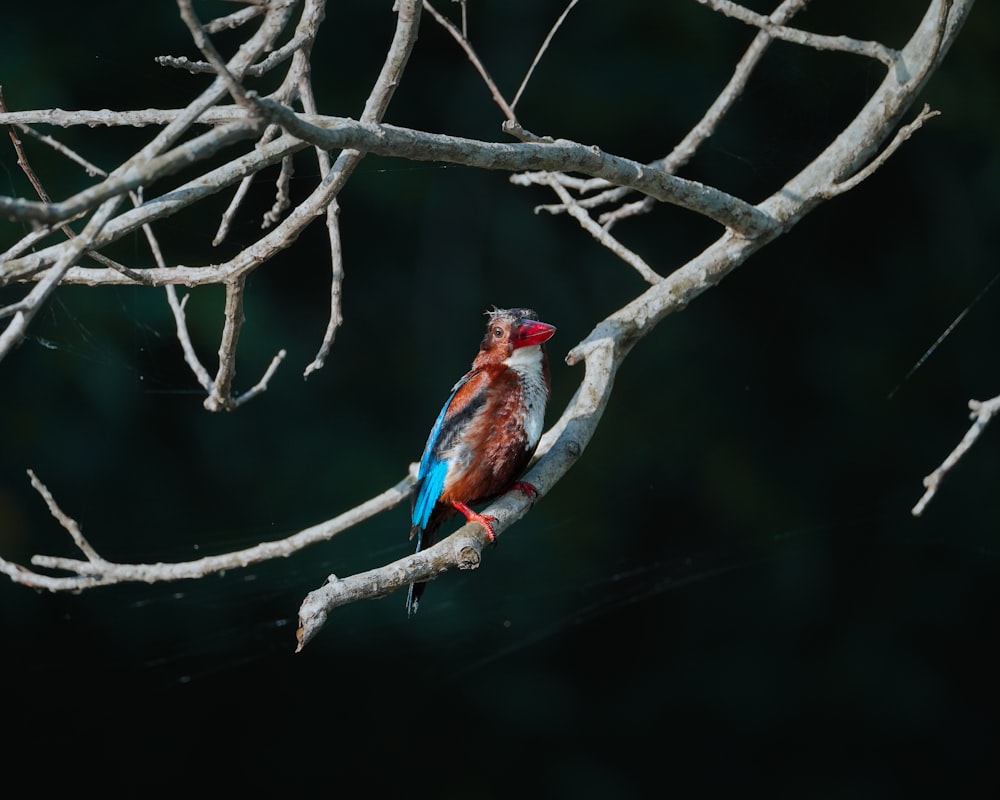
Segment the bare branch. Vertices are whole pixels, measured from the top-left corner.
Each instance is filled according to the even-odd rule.
[[[43,279],[36,284],[27,297],[22,300],[7,327],[0,336],[0,360],[4,357],[11,349],[22,341],[28,324],[48,297],[63,278],[71,265],[84,252],[92,247],[94,241],[120,202],[120,196],[108,200],[97,210],[80,235],[69,240],[61,257]],[[0,309],[0,318],[6,316]]]
[[[674,174],[690,161],[704,142],[713,135],[738,98],[742,96],[749,80],[773,40],[767,32],[762,30],[755,37],[737,64],[730,79],[699,121],[688,132],[666,157],[649,165]],[[604,188],[604,192],[580,200],[581,205],[586,208],[594,208],[607,204],[621,201],[627,194],[625,189],[602,186],[595,181],[575,188],[580,194]],[[654,206],[654,199],[647,197],[603,214],[598,218],[599,223],[610,228],[618,221],[637,214],[648,213]],[[787,22],[806,5],[807,0],[784,0],[770,17],[771,21],[777,24]],[[559,206],[552,206],[545,209],[554,212]]]
[[[138,564],[118,563],[103,558],[80,537],[78,541],[72,530],[80,531],[76,523],[60,510],[46,487],[30,472],[33,484],[46,501],[54,517],[74,536],[74,540],[87,557],[85,561],[41,555],[32,556],[31,563],[36,567],[73,573],[62,577],[50,576],[0,558],[0,571],[16,583],[53,592],[69,591],[74,592],[93,587],[133,582],[149,583],[193,579],[291,555],[309,546],[329,539],[369,518],[392,508],[408,497],[413,480],[408,476],[390,488],[342,514],[280,540],[267,542],[245,549],[183,562]]]
[[[46,125],[63,128],[83,126],[92,128],[101,126],[136,128],[167,125],[187,113],[187,109],[163,109],[149,108],[140,110],[120,111],[103,109],[97,110],[79,110],[69,111],[58,109],[11,111],[0,113],[0,124],[11,125]],[[246,115],[244,110],[234,105],[218,105],[203,109],[193,123],[208,125],[218,125],[244,120]]]
[[[259,381],[250,389],[243,393],[232,399],[231,408],[235,409],[267,390],[269,382],[287,354],[287,350],[281,349],[273,358]]]
[[[40,481],[32,470],[27,470],[32,485],[44,500],[51,514],[68,532],[79,550],[86,556],[89,562],[97,568],[103,567],[107,564],[88,543],[84,537],[77,522],[71,518],[62,511],[45,485]]]
[[[186,294],[183,299],[178,300],[176,289],[173,285],[167,285],[166,290],[168,303],[174,316],[178,339],[181,345],[185,361],[206,393],[211,394],[213,390],[213,380],[198,358],[193,346],[187,326],[184,308],[190,296]]]
[[[463,32],[458,30],[453,23],[434,9],[432,5],[425,0],[423,6],[445,30],[449,32],[458,44],[462,47],[473,66],[482,78],[495,102],[503,112],[506,118],[511,121],[516,121],[516,115],[511,104],[508,103],[491,77]],[[464,26],[464,5],[463,7],[463,28]]]
[[[31,167],[15,129],[21,130],[37,139],[84,167],[89,175],[106,175],[106,173],[51,137],[39,135],[26,125],[10,126],[9,131],[20,166],[44,203],[50,203],[51,199]],[[139,283],[145,283],[144,276],[119,263],[96,252],[90,252],[90,257],[104,266],[117,271]],[[36,231],[23,239],[0,257],[1,262],[30,247],[36,238],[45,238],[49,231]],[[0,310],[0,318],[31,306],[26,300]],[[56,227],[70,239],[76,235],[68,223],[62,223]],[[6,105],[0,88],[0,112],[6,112]],[[136,195],[132,194],[134,204],[139,205]]]
[[[626,263],[630,265],[649,283],[653,284],[662,280],[662,276],[655,272],[642,258],[622,244],[590,217],[589,213],[578,204],[569,193],[559,182],[554,173],[542,173],[550,176],[549,184],[559,197],[562,204],[568,212],[572,216],[601,244],[610,250]]]
[[[922,110],[913,121],[900,129],[887,147],[865,167],[846,180],[829,187],[823,194],[824,199],[828,199],[844,193],[854,188],[880,168],[913,133],[920,129],[927,120],[939,115],[939,111],[933,110],[925,103]]]
[[[331,260],[330,312],[320,348],[313,359],[304,369],[303,377],[307,378],[314,372],[322,368],[333,344],[337,328],[342,324],[341,302],[344,267],[339,222],[340,205],[336,198],[326,208],[326,218]],[[310,113],[316,113],[316,106],[311,86],[304,78],[299,93],[305,110]],[[314,148],[321,175],[325,180],[331,168],[329,154],[321,148]]]
[[[206,33],[192,7],[190,0],[177,0],[181,17],[187,26],[196,45],[211,65],[214,71],[225,84],[230,94],[236,103],[242,106],[248,105],[245,95],[245,90],[228,68]]]
[[[899,64],[900,53],[877,42],[856,40],[845,36],[828,36],[802,31],[777,24],[768,17],[756,13],[729,0],[696,0],[700,3],[728,16],[760,29],[772,37],[807,46],[814,49],[844,52],[863,56],[878,60],[892,70]]]
[[[344,274],[343,257],[338,219],[339,215],[339,205],[335,200],[327,207],[328,231],[331,253],[331,268],[330,311],[327,324],[320,348],[314,358],[304,369],[303,377],[308,378],[311,374],[324,366],[326,358],[332,347],[337,328],[341,325],[343,320],[341,310],[342,286]]]
[[[286,354],[284,350],[280,351],[271,362],[262,379],[244,395],[234,397],[232,393],[232,383],[236,370],[236,351],[240,333],[245,320],[243,309],[243,298],[246,280],[242,274],[226,282],[226,301],[224,315],[225,320],[219,351],[219,366],[215,379],[211,381],[209,393],[203,404],[207,411],[232,410],[266,390],[268,382]]]
[[[17,163],[31,183],[39,197],[45,202],[50,202],[50,199],[30,165],[25,154],[20,140],[14,126],[8,127],[8,133],[13,145],[17,158]],[[2,91],[2,87],[0,87],[0,112],[8,112]]]
[[[574,171],[594,175],[704,215],[747,236],[769,236],[777,232],[775,221],[760,209],[718,189],[669,175],[632,160],[605,153],[597,148],[563,140],[546,143],[491,143],[339,118],[307,118],[263,97],[255,100],[290,133],[157,198],[148,199],[141,208],[120,215],[112,221],[94,246],[102,247],[141,226],[185,207],[311,144],[324,149],[346,148],[330,176],[272,233],[230,261],[211,269],[179,268],[169,272],[150,270],[146,279],[155,286],[170,283],[219,283],[268,259],[272,253],[295,240],[296,233],[326,207],[352,172],[361,151],[425,161],[442,161],[484,168],[514,171],[539,168],[549,171]],[[58,245],[0,265],[0,283],[22,279],[50,266],[59,256]],[[66,282],[99,283],[128,282],[105,271],[78,268],[67,272]],[[164,159],[178,162],[191,155],[189,151],[166,155]],[[57,215],[71,210],[56,204]],[[90,198],[73,202],[86,206]]]
[[[748,236],[764,235],[774,229],[774,221],[756,207],[725,192],[700,183],[675,177],[632,160],[607,153],[598,148],[560,139],[553,142],[489,143],[458,137],[417,132],[389,125],[372,125],[341,119],[329,119],[322,127],[312,124],[289,109],[266,98],[255,97],[252,92],[248,94],[270,118],[296,137],[327,149],[349,147],[381,155],[396,156],[418,161],[441,161],[488,169],[515,171],[526,169],[553,171],[580,172],[640,191],[662,201],[687,208]]]
[[[978,439],[994,415],[1000,413],[1000,395],[986,401],[970,400],[968,405],[972,412],[971,416],[973,423],[960,442],[939,467],[926,477],[923,482],[926,491],[911,511],[913,516],[920,516],[928,504],[932,500],[946,475],[961,459]]]
[[[275,200],[271,208],[265,213],[261,224],[261,228],[266,228],[279,221],[283,213],[291,206],[290,187],[292,178],[294,174],[294,163],[291,156],[287,156],[281,160],[281,166],[276,183]]]
[[[580,0],[571,0],[552,26],[535,56],[514,96],[510,104],[511,111],[515,108],[533,73],[537,65],[548,48],[557,31],[565,20],[569,13],[578,2]]]
[[[141,207],[123,213],[111,220],[95,241],[94,248],[100,248],[152,222],[170,215],[220,191],[250,174],[277,163],[289,153],[303,149],[309,145],[288,135],[232,161],[158,197],[147,199]],[[180,284],[191,285],[222,282],[238,272],[231,261],[229,267],[188,268],[180,265],[167,270],[145,270],[148,283],[152,285]],[[60,257],[66,244],[45,248],[26,256],[0,263],[0,285],[27,278],[52,266]],[[131,283],[112,272],[75,267],[67,272],[65,282],[92,284]],[[246,269],[256,264],[240,260],[239,268]]]
[[[210,158],[228,146],[259,134],[260,123],[250,121],[218,127],[165,154],[127,168],[120,168],[99,184],[84,190],[65,201],[53,203],[33,202],[0,196],[0,212],[12,219],[49,224],[59,223],[89,210],[110,198],[135,190],[147,183],[152,175],[162,178],[187,167],[192,159],[203,160]]]
[[[264,6],[257,4],[251,4],[245,8],[225,16],[214,19],[203,25],[207,33],[217,33],[222,31],[235,29],[260,16],[265,10]]]

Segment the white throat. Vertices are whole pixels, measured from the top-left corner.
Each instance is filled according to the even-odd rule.
[[[547,391],[542,368],[542,351],[539,345],[516,348],[504,363],[518,374],[522,382],[526,412],[524,427],[527,438],[527,450],[534,450],[542,433],[547,396]]]

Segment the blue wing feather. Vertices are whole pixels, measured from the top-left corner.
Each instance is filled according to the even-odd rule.
[[[419,491],[414,502],[411,517],[412,525],[422,530],[426,527],[432,511],[443,489],[445,479],[448,469],[448,461],[435,459],[422,480]]]
[[[435,451],[438,443],[446,414],[456,392],[466,383],[470,376],[466,375],[454,386],[451,393],[441,409],[427,439],[418,470],[417,483],[417,493],[414,500],[411,515],[411,524],[422,530],[426,527],[431,513],[442,491],[448,468],[448,461],[438,457]]]

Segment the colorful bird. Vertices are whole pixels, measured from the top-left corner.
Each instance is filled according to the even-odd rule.
[[[495,539],[492,516],[480,514],[470,508],[516,488],[533,497],[538,491],[530,484],[517,480],[530,462],[542,433],[545,408],[550,392],[550,372],[544,344],[556,332],[554,326],[537,320],[535,312],[527,308],[488,311],[487,330],[470,370],[454,385],[429,434],[419,466],[412,507],[410,538],[417,537],[416,553],[432,544],[441,522],[457,511],[484,527],[491,542]],[[426,583],[415,583],[410,586],[406,603],[408,614],[415,613]]]

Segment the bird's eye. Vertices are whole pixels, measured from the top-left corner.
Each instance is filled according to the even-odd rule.
[[[502,338],[503,334],[503,330],[499,327],[495,327],[493,331],[494,336],[497,338]]]

